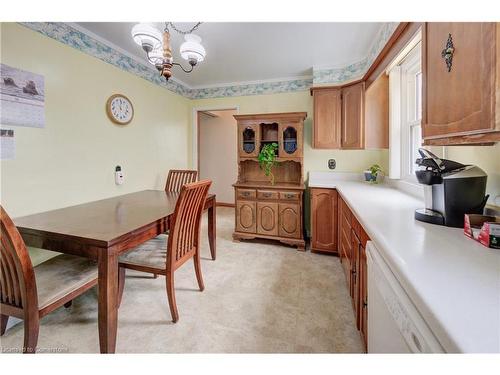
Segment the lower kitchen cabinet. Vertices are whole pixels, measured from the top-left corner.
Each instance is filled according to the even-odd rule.
[[[366,244],[369,238],[362,226],[347,204],[335,189],[311,188],[311,250],[328,251],[338,253],[351,299],[355,316],[356,325],[363,339],[365,350],[367,349],[367,318],[368,314],[367,295],[367,279]]]
[[[311,251],[316,251],[333,253],[338,254],[337,227],[337,191],[333,189],[311,188]]]
[[[360,307],[359,305],[358,324],[361,334],[364,342],[365,350],[366,352],[367,348],[367,324],[368,320],[367,289],[367,268],[366,247],[361,244],[359,254],[358,270],[359,278],[359,299]]]

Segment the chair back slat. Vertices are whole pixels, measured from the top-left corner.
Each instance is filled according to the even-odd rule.
[[[201,219],[206,199],[211,183],[212,182],[208,180],[197,182],[184,184],[181,189],[180,193],[172,219],[168,240],[167,263],[167,268],[173,271],[195,253],[199,248],[199,236]]]
[[[184,184],[195,182],[197,178],[197,170],[170,170],[168,174],[167,180],[165,188],[165,191],[170,192],[180,192],[181,188]]]
[[[35,280],[34,271],[28,251],[20,234],[13,222],[0,204],[1,218],[0,273],[0,300],[2,304],[9,305],[20,308],[31,308],[38,307],[36,284]]]

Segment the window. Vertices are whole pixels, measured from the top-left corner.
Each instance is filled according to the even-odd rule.
[[[401,127],[402,142],[401,146],[402,156],[401,154],[402,163],[401,178],[411,181],[415,181],[416,160],[419,156],[418,151],[422,144],[421,129],[422,107],[421,109],[422,97],[421,49],[421,45],[419,42],[401,63],[401,90],[402,98],[401,113],[402,117],[401,122]]]
[[[421,60],[421,44],[419,41],[393,67],[389,72],[390,86],[390,110],[391,122],[390,127],[391,131],[390,140],[390,178],[398,178],[412,183],[416,183],[415,171],[416,169],[416,160],[419,156],[418,151],[422,143],[421,127],[422,111],[422,83]]]

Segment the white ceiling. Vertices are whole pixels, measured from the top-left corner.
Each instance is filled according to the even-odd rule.
[[[174,77],[192,87],[216,86],[225,84],[286,78],[295,78],[312,75],[312,67],[323,68],[343,67],[361,60],[366,57],[383,24],[378,23],[217,23],[202,23],[197,31],[207,52],[206,58],[191,74],[186,74],[177,67],[174,68]],[[140,47],[133,42],[130,33],[134,23],[116,22],[92,22],[75,24],[80,30],[124,51],[139,60],[146,62],[144,53]],[[172,32],[172,43],[175,61],[180,62],[187,67],[187,62],[181,59],[178,50],[184,36]],[[195,23],[175,23],[178,29],[189,29]],[[164,25],[160,23],[155,25],[162,31]]]

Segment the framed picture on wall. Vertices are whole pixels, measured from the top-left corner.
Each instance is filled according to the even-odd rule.
[[[2,109],[0,112],[0,123],[3,125],[10,125],[43,128],[45,125],[45,93],[44,76],[12,67],[4,64],[0,64],[0,104]]]

